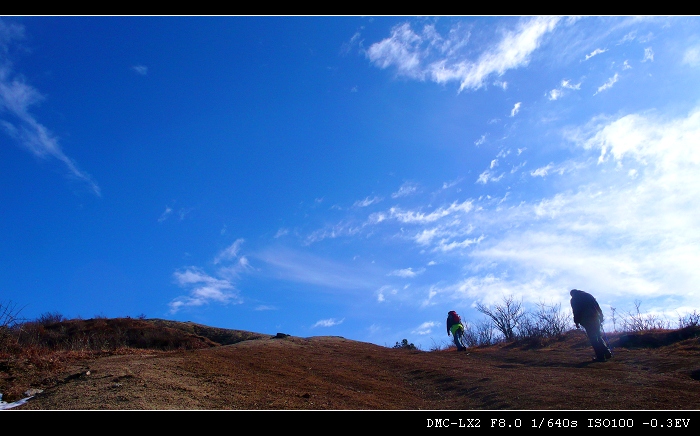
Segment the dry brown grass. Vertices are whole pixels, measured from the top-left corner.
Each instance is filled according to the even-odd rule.
[[[658,330],[625,335],[609,334],[614,356],[609,362],[592,362],[593,352],[584,333],[574,330],[556,338],[521,341],[473,348],[466,354],[453,350],[424,351],[384,347],[338,337],[310,337],[277,336],[170,321],[121,318],[117,319],[70,320],[44,326],[44,334],[57,340],[52,347],[20,347],[0,354],[0,390],[5,401],[17,401],[30,389],[39,392],[25,404],[11,410],[695,410],[700,409],[700,331],[697,327],[678,330]],[[100,349],[76,348],[91,342]]]

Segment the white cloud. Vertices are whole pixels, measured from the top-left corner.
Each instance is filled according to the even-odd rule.
[[[457,179],[450,182],[443,182],[442,189],[444,190],[455,186],[461,182],[461,178],[459,179]]]
[[[144,76],[148,74],[148,67],[143,65],[136,65],[132,66],[132,68],[136,73],[140,75],[144,75]]]
[[[416,193],[418,188],[418,185],[414,183],[405,182],[399,189],[398,191],[391,194],[391,198],[398,198],[407,196]]]
[[[477,60],[473,62],[467,59],[460,49],[465,47],[470,35],[459,28],[452,28],[446,38],[441,37],[433,26],[425,26],[421,34],[414,32],[409,23],[404,23],[393,28],[390,37],[371,45],[367,52],[370,61],[381,68],[396,67],[398,74],[421,80],[427,77],[437,83],[460,81],[459,90],[481,88],[491,75],[502,76],[506,71],[527,65],[531,54],[538,48],[544,36],[555,28],[561,18],[553,16],[545,16],[520,20],[516,29],[504,31],[500,40],[480,54]],[[499,86],[505,87],[505,83],[499,82]]]
[[[385,285],[376,291],[377,297],[377,302],[381,303],[386,301],[387,295],[389,295],[393,296],[398,294],[398,292],[394,287],[387,285]]]
[[[552,163],[549,164],[543,167],[538,168],[530,172],[530,175],[536,177],[538,176],[541,177],[548,175],[549,171],[552,169],[553,165]]]
[[[174,274],[175,281],[181,287],[189,289],[189,295],[177,297],[168,304],[170,308],[170,312],[174,314],[186,307],[194,307],[206,305],[212,302],[226,304],[233,302],[240,303],[238,293],[232,283],[228,280],[213,277],[207,274],[199,268],[193,266],[185,268],[183,271],[176,271]]]
[[[395,270],[389,273],[388,275],[392,276],[396,276],[404,278],[411,278],[424,272],[426,270],[424,269],[420,269],[416,271],[413,271],[413,269],[409,267],[410,268]]]
[[[280,247],[272,247],[249,256],[265,263],[264,271],[272,277],[284,280],[315,285],[328,290],[353,290],[375,288],[377,280],[385,275],[369,266],[363,265],[357,265],[348,266],[342,263],[331,261],[324,257]]]
[[[612,78],[608,79],[608,81],[604,84],[600,86],[594,94],[595,95],[601,92],[610,88],[617,82],[619,77],[618,73],[616,73]]]
[[[356,201],[353,205],[355,207],[366,207],[379,202],[383,199],[381,198],[376,196],[372,198],[366,197],[365,199]]]
[[[441,324],[433,321],[428,321],[430,322],[425,322],[415,329],[411,331],[412,334],[423,335],[428,335],[432,333],[433,332],[433,328],[441,326]]]
[[[339,320],[332,318],[328,318],[330,319],[321,320],[317,321],[312,327],[312,328],[321,327],[330,327],[341,324],[343,323],[344,319]]]
[[[501,175],[496,176],[493,172],[489,170],[486,170],[481,173],[477,179],[476,183],[485,184],[489,182],[496,182],[500,181],[503,177],[504,173],[499,174]]]
[[[36,120],[28,109],[44,99],[43,95],[20,77],[11,78],[10,62],[4,57],[7,51],[8,44],[13,40],[23,37],[23,27],[15,25],[7,25],[0,20],[0,114],[8,114],[10,118],[1,118],[0,122],[6,133],[20,145],[37,157],[43,159],[55,159],[63,164],[68,171],[69,176],[87,184],[91,192],[97,196],[101,196],[101,189],[93,180],[91,176],[79,168],[77,164],[63,152],[57,137],[47,128]]]
[[[662,297],[698,303],[695,291],[700,275],[696,265],[700,264],[700,230],[697,225],[700,215],[696,199],[700,197],[700,149],[686,145],[700,143],[700,108],[681,118],[669,119],[633,114],[610,120],[594,119],[574,141],[585,150],[600,150],[599,166],[588,169],[596,172],[590,182],[532,204],[523,203],[515,207],[494,211],[481,210],[485,216],[479,221],[494,224],[485,239],[468,254],[475,261],[469,267],[478,273],[450,288],[476,299],[497,299],[502,295],[521,295],[533,302],[543,294],[556,296],[571,288],[590,289],[602,295],[601,301],[633,295],[651,298]],[[614,169],[620,165],[629,169],[622,174],[624,182],[616,181]]]
[[[580,88],[581,83],[576,84],[572,84],[569,80],[562,80],[561,85],[562,88],[570,89],[575,90],[579,90]]]
[[[379,42],[371,45],[367,51],[367,55],[371,61],[383,69],[394,65],[398,70],[399,74],[422,79],[423,73],[420,69],[421,54],[419,50],[419,46],[423,41],[421,37],[412,31],[410,24],[404,23],[393,28],[390,37]]]
[[[482,135],[479,139],[474,142],[475,145],[478,146],[479,146],[485,143],[486,141],[486,135]]]
[[[548,99],[553,101],[558,99],[562,94],[562,92],[558,89],[553,89],[548,93],[549,97],[550,98]]]
[[[222,261],[226,261],[236,259],[240,250],[240,246],[244,241],[244,239],[240,238],[233,243],[218,254],[217,255],[214,260],[214,264],[218,264]]]
[[[467,239],[460,241],[449,241],[446,239],[441,240],[436,248],[438,250],[444,252],[455,250],[455,249],[466,248],[472,245],[480,243],[484,239],[483,235],[478,238]]]
[[[690,66],[696,67],[700,67],[700,46],[695,46],[687,49],[684,53],[682,62]]]
[[[559,87],[551,90],[547,95],[548,95],[549,100],[553,101],[559,99],[565,95],[565,90],[579,90],[581,83],[576,84],[572,84],[569,80],[562,80],[562,81]]]
[[[404,211],[396,207],[390,208],[390,217],[395,218],[401,222],[406,223],[429,223],[459,211],[464,213],[468,212],[474,207],[470,199],[461,203],[454,202],[448,208],[439,208],[428,214],[422,212],[408,211]]]
[[[651,61],[653,62],[654,58],[654,53],[651,47],[648,47],[644,49],[644,56],[642,62]]]
[[[173,210],[169,207],[167,205],[164,211],[158,219],[158,222],[162,222],[166,220],[171,214]]]
[[[513,117],[519,112],[521,106],[521,102],[516,102],[511,112],[510,116]]]
[[[595,56],[599,54],[601,54],[607,51],[607,49],[598,49],[600,48],[596,49],[592,52],[584,57],[586,61]]]

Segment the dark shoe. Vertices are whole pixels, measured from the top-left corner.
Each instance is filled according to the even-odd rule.
[[[612,353],[610,351],[606,351],[605,356],[604,354],[605,359],[609,359],[612,358]]]
[[[605,362],[607,360],[606,357],[602,356],[604,357],[595,357],[594,356],[593,361],[600,362]]]

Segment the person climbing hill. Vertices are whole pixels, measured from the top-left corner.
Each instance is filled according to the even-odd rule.
[[[604,319],[603,313],[596,299],[591,294],[573,288],[570,292],[571,298],[570,302],[572,309],[574,322],[577,329],[583,326],[596,355],[595,360],[604,362],[612,357],[612,353],[602,335],[602,326]]]
[[[454,343],[457,347],[458,351],[466,351],[466,349],[460,342],[458,338],[458,332],[464,329],[463,325],[462,325],[460,316],[456,313],[457,312],[453,310],[448,312],[447,321],[446,320],[447,332],[448,336],[452,335]]]

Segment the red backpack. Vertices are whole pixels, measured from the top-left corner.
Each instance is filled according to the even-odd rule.
[[[454,311],[451,311],[449,312],[450,318],[453,324],[459,324],[461,323],[461,319],[459,315]]]

